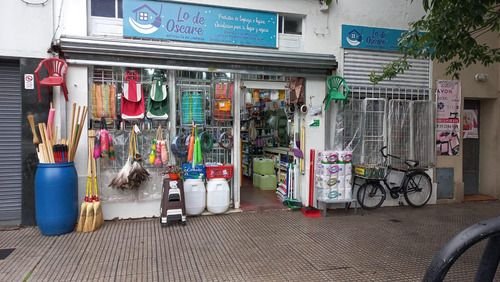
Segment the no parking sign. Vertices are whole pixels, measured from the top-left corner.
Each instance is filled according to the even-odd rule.
[[[34,89],[34,75],[32,74],[25,74],[24,77],[24,83],[25,89]]]

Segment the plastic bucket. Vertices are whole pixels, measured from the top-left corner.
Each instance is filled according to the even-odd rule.
[[[36,218],[38,226],[43,235],[50,236],[55,236],[67,233],[73,231],[76,225],[78,214],[78,195],[77,197],[78,187],[77,172],[73,162],[67,163],[39,163],[35,177],[35,198]]]
[[[202,179],[186,179],[184,182],[184,194],[186,214],[189,215],[200,215],[204,211],[206,204],[206,191],[204,183]]]
[[[217,214],[226,212],[228,210],[230,202],[230,192],[228,182],[224,179],[210,179],[207,184],[207,210],[212,213]]]

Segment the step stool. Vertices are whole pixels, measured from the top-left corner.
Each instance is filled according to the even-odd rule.
[[[160,218],[161,226],[163,227],[167,227],[169,221],[176,220],[181,220],[181,223],[184,227],[186,224],[186,215],[184,197],[183,180],[172,180],[166,177],[163,181],[163,194],[160,209],[161,214]]]

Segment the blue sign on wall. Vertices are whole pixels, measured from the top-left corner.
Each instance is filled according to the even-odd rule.
[[[197,42],[265,47],[277,48],[277,41],[278,15],[274,13],[251,11],[187,4],[168,2],[133,0],[123,0],[123,35],[127,36]]]
[[[397,43],[402,34],[406,30],[402,30],[379,28],[358,26],[346,25],[342,25],[342,47],[349,48],[374,49],[380,50],[395,51],[399,49]]]

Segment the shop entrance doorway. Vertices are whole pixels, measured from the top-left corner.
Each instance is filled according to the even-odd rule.
[[[480,122],[480,100],[465,100],[464,103],[463,124],[463,171],[464,191],[464,195],[474,195],[479,194],[479,164],[480,142],[479,138]]]
[[[240,193],[240,208],[244,211],[287,209],[278,198],[276,192],[277,185],[286,175],[286,170],[281,170],[280,155],[273,152],[282,148],[286,151],[289,146],[293,130],[284,107],[286,79],[285,77],[276,77],[271,79],[262,77],[248,77],[242,80],[242,104],[240,113],[241,123],[241,173],[242,179]]]

